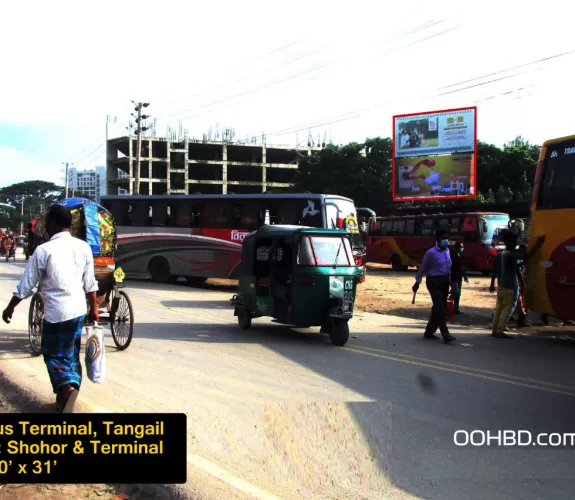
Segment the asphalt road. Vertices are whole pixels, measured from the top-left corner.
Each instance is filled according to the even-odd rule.
[[[188,416],[189,491],[204,491],[204,498],[341,498],[511,499],[570,498],[574,481],[575,447],[503,446],[455,446],[454,433],[459,430],[509,431],[528,430],[534,433],[575,433],[575,341],[520,337],[512,341],[493,340],[486,331],[451,328],[458,341],[453,345],[421,339],[424,323],[392,316],[360,313],[351,321],[352,338],[345,348],[334,347],[317,329],[295,330],[257,319],[248,332],[239,329],[228,302],[234,290],[132,282],[125,283],[135,308],[136,326],[133,344],[124,352],[115,351],[111,337],[107,338],[109,380],[100,387],[86,380],[80,396],[82,411],[141,412],[185,411]],[[21,303],[12,325],[2,324],[0,334],[0,369],[47,403],[53,399],[42,359],[30,357],[27,344],[27,314],[29,303]],[[0,304],[7,303],[24,265],[0,263]]]

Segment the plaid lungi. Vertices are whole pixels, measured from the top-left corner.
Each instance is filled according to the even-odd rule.
[[[81,340],[82,336],[84,320],[84,315],[77,318],[63,322],[57,323],[53,323],[43,322],[43,328],[41,346],[45,364],[48,370],[54,393],[57,393],[59,388],[68,384],[79,390],[82,380],[82,367],[80,359]]]

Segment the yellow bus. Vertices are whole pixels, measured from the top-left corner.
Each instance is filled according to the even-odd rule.
[[[536,173],[531,204],[528,246],[533,247],[539,235],[545,235],[546,239],[542,247],[528,263],[525,276],[525,304],[527,309],[566,320],[575,320],[575,135],[546,141],[542,147]]]

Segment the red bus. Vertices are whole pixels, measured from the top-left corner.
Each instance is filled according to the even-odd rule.
[[[102,197],[101,204],[113,214],[117,228],[117,250],[116,261],[128,277],[150,277],[157,282],[168,282],[181,276],[193,283],[200,283],[209,278],[237,278],[236,271],[240,261],[242,242],[247,234],[266,224],[283,224],[324,228],[340,228],[350,232],[357,265],[364,267],[364,242],[359,230],[354,202],[350,199],[335,195],[305,194],[232,194],[218,195],[108,196]]]
[[[359,208],[357,212],[359,221],[368,220],[367,254],[367,262],[390,264],[394,270],[406,270],[410,267],[419,266],[426,251],[434,245],[436,231],[443,230],[448,232],[451,242],[462,241],[465,248],[464,257],[469,270],[481,272],[485,275],[490,274],[495,256],[501,249],[497,236],[500,229],[508,227],[510,218],[508,214],[496,212],[481,212],[423,215],[408,215],[384,217],[374,217],[374,211]]]

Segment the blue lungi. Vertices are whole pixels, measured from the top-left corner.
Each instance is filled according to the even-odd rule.
[[[45,364],[48,370],[54,393],[57,393],[62,386],[69,384],[79,390],[82,380],[82,368],[80,357],[81,341],[84,323],[84,315],[77,318],[63,322],[57,323],[53,323],[43,322],[43,329],[41,342],[41,346]]]

